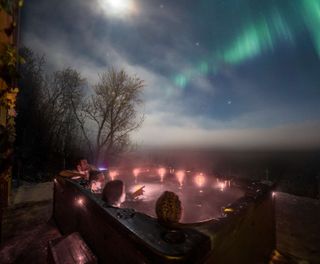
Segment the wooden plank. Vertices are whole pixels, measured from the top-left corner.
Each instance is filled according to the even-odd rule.
[[[66,263],[71,264],[75,263],[88,264],[97,264],[97,259],[78,233],[73,233],[71,234],[54,240],[49,242],[48,251],[48,262],[53,264],[64,264]]]

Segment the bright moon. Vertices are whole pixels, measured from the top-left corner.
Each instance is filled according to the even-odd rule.
[[[135,8],[133,0],[98,0],[98,4],[99,4],[101,8],[107,15],[117,17],[124,17],[128,15],[133,14],[135,10]]]

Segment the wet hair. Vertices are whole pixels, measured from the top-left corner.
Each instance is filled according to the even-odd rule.
[[[118,203],[119,203],[124,191],[124,183],[120,180],[112,180],[114,181],[109,181],[105,186],[102,193],[102,198],[108,205],[112,205]]]
[[[100,180],[98,179],[102,176],[103,176],[102,172],[95,170],[91,171],[90,170],[89,177],[89,182]]]
[[[155,209],[157,217],[160,222],[168,224],[173,223],[177,223],[180,221],[182,214],[182,207],[181,202],[178,195],[177,196],[174,192],[166,191],[162,193],[162,195],[157,199],[156,203],[156,207]]]

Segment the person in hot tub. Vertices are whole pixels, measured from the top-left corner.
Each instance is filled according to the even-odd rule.
[[[88,187],[90,188],[91,192],[96,193],[101,193],[103,189],[105,183],[105,179],[104,174],[100,171],[92,170],[94,171],[90,171],[89,176],[89,183]]]
[[[81,179],[84,181],[85,185],[89,182],[90,171],[97,170],[94,166],[89,164],[86,158],[82,157],[76,160],[75,167],[73,170],[64,170],[59,173],[60,176],[67,177],[73,179]]]
[[[130,199],[134,199],[138,197],[139,196],[143,195],[145,186],[143,186],[133,193],[126,193],[125,188],[125,184],[120,180],[114,180],[107,182],[102,192],[102,200],[103,200],[109,205],[115,207],[120,207],[122,203],[126,200],[126,197],[129,197]]]
[[[113,181],[109,181],[105,186],[102,192],[102,200],[104,200],[109,206],[116,207],[120,207],[121,205],[125,200],[126,199],[125,186],[123,182],[124,181],[118,180],[111,180]]]
[[[177,223],[181,220],[183,211],[182,205],[178,195],[173,192],[169,191],[164,191],[161,196],[157,199],[156,204],[155,212],[159,221],[160,222],[165,225],[172,225]]]
[[[82,178],[89,180],[90,171],[97,169],[95,168],[89,164],[86,158],[82,157],[78,159],[76,165],[76,172],[77,172],[81,175],[83,175]]]

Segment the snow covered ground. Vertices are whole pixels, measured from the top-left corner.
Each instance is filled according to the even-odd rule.
[[[51,219],[52,211],[52,194],[53,186],[52,182],[33,185],[25,185],[21,187],[13,193],[10,205],[4,214],[3,225],[3,242],[0,247],[0,263],[46,263],[47,245],[48,241],[56,238],[61,235]],[[288,262],[282,262],[280,263],[320,264],[320,200],[318,200],[277,192],[276,197],[277,249],[282,253],[292,259]]]
[[[9,208],[5,211],[3,221],[2,238],[3,242],[10,238],[17,236],[22,231],[26,230],[31,229],[39,224],[46,223],[50,218],[52,214],[53,186],[53,182],[45,182],[47,183],[33,184],[27,184],[23,185],[16,190],[14,190],[10,198],[9,204]]]

